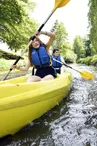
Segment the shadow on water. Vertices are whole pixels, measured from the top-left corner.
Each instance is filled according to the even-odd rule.
[[[94,68],[87,67],[88,70],[92,71],[95,75],[95,79],[91,80],[92,81],[87,81],[80,77],[74,71],[73,73],[74,77],[71,91],[67,99],[65,99],[57,106],[45,114],[40,118],[36,120],[27,126],[19,132],[13,136],[7,137],[0,140],[0,146],[97,146],[97,78],[96,69]],[[84,66],[80,67],[76,67],[79,68],[84,68]]]

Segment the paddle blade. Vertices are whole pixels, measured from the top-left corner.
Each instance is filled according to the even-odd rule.
[[[94,77],[95,76],[91,73],[87,71],[82,70],[84,71],[79,71],[80,75],[85,79],[88,80],[92,80]]]
[[[59,4],[58,8],[65,6],[70,0],[64,0]]]
[[[53,12],[58,8],[65,6],[70,0],[55,0],[55,4],[53,9],[52,12]]]

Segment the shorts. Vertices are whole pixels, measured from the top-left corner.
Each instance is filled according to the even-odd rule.
[[[61,74],[61,69],[55,69],[58,74]]]
[[[41,77],[42,78],[46,76],[47,75],[52,75],[54,78],[57,77],[57,74],[54,68],[50,66],[46,67],[38,68],[35,74],[37,76]]]

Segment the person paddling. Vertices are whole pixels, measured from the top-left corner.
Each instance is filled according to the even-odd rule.
[[[60,56],[60,53],[58,49],[55,49],[53,50],[53,54],[52,54],[52,65],[56,71],[57,73],[61,74],[63,72],[63,70],[61,71],[62,68],[62,64],[60,63],[59,62],[64,62],[65,63],[65,62],[62,56]],[[59,62],[56,62],[59,61]],[[54,59],[56,59],[54,60]],[[56,61],[55,61],[56,60]]]
[[[31,76],[28,77],[27,82],[33,82],[47,80],[54,79],[56,77],[56,73],[53,67],[51,65],[50,67],[50,62],[49,49],[53,42],[55,37],[55,34],[54,34],[50,32],[46,32],[42,31],[40,32],[36,32],[34,36],[35,36],[35,37],[34,41],[33,39],[31,45],[29,47],[28,56],[28,60],[25,66],[23,67],[15,65],[14,65],[11,67],[21,71],[27,71],[30,67],[34,67],[36,68],[36,72],[35,75]],[[49,38],[48,42],[45,44],[38,38],[39,37],[37,36],[42,34],[48,36]],[[32,38],[33,37],[30,37],[30,41]]]

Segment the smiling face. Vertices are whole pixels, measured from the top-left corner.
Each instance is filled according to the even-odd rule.
[[[55,57],[59,56],[60,52],[59,54],[59,51],[55,51],[54,56],[57,56]]]
[[[38,49],[40,46],[40,42],[35,38],[32,42],[32,44],[33,48]]]

